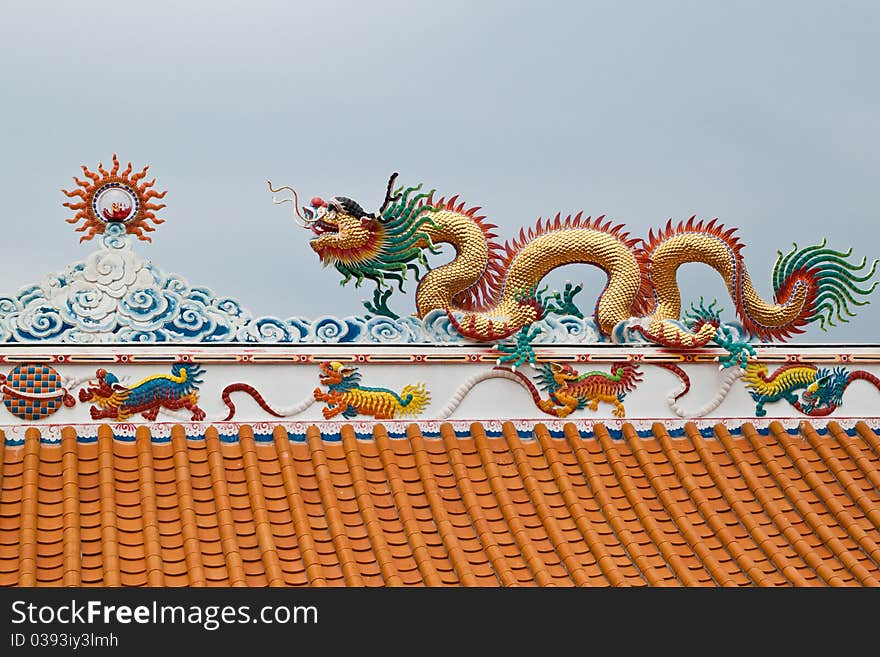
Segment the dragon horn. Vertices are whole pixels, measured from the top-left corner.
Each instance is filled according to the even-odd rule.
[[[401,194],[394,195],[392,196],[394,184],[398,176],[398,172],[394,172],[390,177],[387,186],[384,200],[377,214],[381,216],[391,202],[399,199]]]

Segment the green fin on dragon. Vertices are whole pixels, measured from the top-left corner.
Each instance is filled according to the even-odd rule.
[[[665,347],[685,350],[716,344],[727,351],[720,364],[744,368],[754,351],[749,340],[784,340],[816,322],[823,329],[854,315],[853,308],[864,304],[878,282],[871,282],[878,263],[851,262],[851,251],[836,251],[821,243],[780,253],[772,274],[773,302],[763,300],[753,286],[741,252],[743,247],[733,228],[726,228],[716,220],[669,222],[658,231],[651,230],[646,239],[636,238],[604,217],[584,217],[582,213],[542,220],[503,244],[496,240],[495,225],[456,197],[436,199],[434,191],[423,191],[421,186],[396,187],[397,173],[390,177],[380,209],[370,213],[350,197],[316,198],[301,208],[294,191],[293,202],[298,223],[315,234],[309,243],[324,265],[331,265],[343,276],[342,283],[372,281],[377,286],[373,301],[365,304],[370,312],[395,317],[387,304],[393,284],[402,292],[407,279],[417,281],[415,305],[417,317],[441,309],[460,335],[482,342],[512,341],[502,345],[500,361],[515,366],[535,360],[530,344],[536,336],[534,324],[553,312],[570,313],[577,310],[572,298],[581,288],[568,286],[564,292],[548,294],[539,284],[553,269],[570,264],[591,264],[603,270],[608,278],[592,312],[600,334],[614,341],[628,341],[634,336]],[[679,266],[693,261],[708,265],[722,276],[741,325],[722,323],[719,312],[702,304],[682,316],[681,297],[676,277]],[[456,253],[450,262],[431,268],[426,254],[438,254],[440,244],[450,244]]]

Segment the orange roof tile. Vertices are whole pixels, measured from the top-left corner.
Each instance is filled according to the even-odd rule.
[[[337,436],[322,436],[315,425],[302,437],[289,435],[283,425],[260,437],[247,425],[229,440],[211,426],[200,439],[188,439],[182,427],[172,428],[170,440],[158,441],[141,425],[132,440],[114,436],[110,426],[101,426],[96,440],[79,439],[72,427],[63,429],[59,443],[43,441],[37,428],[28,429],[22,446],[0,441],[0,585],[49,586],[399,586],[403,585],[524,586],[877,586],[880,582],[880,436],[863,422],[848,431],[832,420],[824,426],[802,422],[796,433],[773,421],[765,431],[748,423],[738,426],[716,425],[712,436],[689,423],[673,437],[660,422],[641,434],[629,423],[617,432],[597,423],[586,433],[569,423],[555,436],[541,423],[525,436],[509,422],[491,435],[477,422],[464,434],[445,423],[434,435],[411,423],[404,439],[391,437],[379,423],[367,439],[345,424]]]

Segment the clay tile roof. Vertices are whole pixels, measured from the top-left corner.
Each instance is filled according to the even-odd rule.
[[[230,438],[211,428],[199,439],[188,438],[180,426],[172,430],[170,440],[156,440],[141,426],[133,440],[116,437],[109,426],[100,427],[97,440],[79,439],[72,428],[63,429],[61,443],[43,441],[37,429],[29,429],[21,446],[0,441],[0,585],[49,586],[381,586],[385,585],[544,586],[876,586],[880,580],[880,437],[863,422],[848,431],[832,421],[824,425],[804,423],[793,433],[774,422],[766,429],[718,424],[709,436],[688,423],[681,435],[671,436],[661,423],[639,433],[630,423],[615,432],[598,423],[586,434],[570,423],[556,436],[540,423],[526,436],[509,423],[490,435],[479,422],[458,435],[449,424],[426,436],[416,423],[409,426],[405,437],[391,437],[380,424],[366,437],[345,424],[337,436],[322,436],[314,425],[302,436],[288,435],[283,426],[259,437],[247,426]]]

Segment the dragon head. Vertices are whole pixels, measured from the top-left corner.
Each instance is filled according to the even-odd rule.
[[[566,363],[558,363],[554,362],[550,364],[554,380],[561,385],[568,381],[572,381],[578,379],[578,374],[572,366]]]
[[[320,370],[319,379],[321,384],[325,386],[338,386],[356,377],[360,378],[357,374],[357,368],[351,367],[347,367],[342,363],[338,361],[324,362],[320,364]]]
[[[374,280],[380,288],[385,286],[388,278],[397,280],[401,289],[408,269],[413,271],[417,279],[421,274],[417,263],[427,266],[427,262],[421,250],[434,248],[423,227],[430,221],[425,211],[434,209],[430,204],[430,194],[416,193],[422,186],[395,189],[394,184],[398,174],[394,173],[389,179],[384,200],[376,212],[368,212],[357,202],[346,196],[335,196],[329,199],[314,197],[307,206],[299,207],[295,190],[287,186],[276,189],[270,185],[270,190],[276,192],[285,189],[293,191],[293,199],[274,200],[277,203],[290,202],[294,204],[297,223],[314,233],[310,245],[325,266],[332,265],[344,276],[342,285],[354,278],[359,286],[365,278]]]
[[[338,196],[326,201],[319,197],[312,198],[310,207],[303,208],[311,230],[315,235],[310,241],[310,245],[325,265],[338,263],[355,264],[374,259],[381,244],[382,226],[374,214],[368,213],[355,201],[347,197]]]
[[[125,387],[120,385],[117,376],[103,368],[99,368],[96,372],[96,379],[89,382],[90,386],[80,389],[79,396],[81,402],[88,402],[97,401],[111,397],[114,392]]]
[[[806,388],[802,395],[802,408],[808,414],[816,409],[825,408],[835,408],[842,404],[842,397],[849,375],[846,369],[841,366],[832,370],[825,368],[817,369],[815,381]]]
[[[546,392],[553,393],[557,391],[561,388],[566,388],[570,382],[578,380],[578,374],[572,366],[566,363],[551,362],[549,363],[543,363],[539,366],[536,380],[540,388]]]

